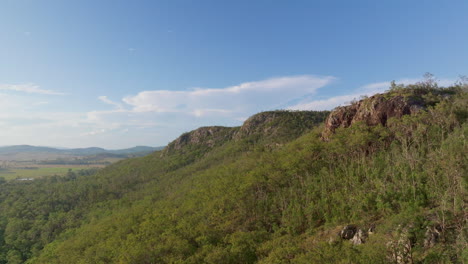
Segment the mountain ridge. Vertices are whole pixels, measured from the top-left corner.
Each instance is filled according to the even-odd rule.
[[[105,153],[120,154],[128,154],[140,152],[150,152],[160,150],[164,147],[135,146],[131,148],[111,150],[97,147],[79,148],[58,148],[41,146],[25,145],[11,145],[9,146],[4,146],[0,147],[0,154],[11,154],[21,152],[37,152],[54,153],[76,155],[92,155]]]
[[[279,145],[308,131],[324,121],[326,117],[330,112],[328,111],[301,111],[277,110],[275,111],[266,111],[255,114],[248,118],[241,126],[233,127],[213,126],[201,127],[183,134],[168,144],[160,155],[165,155],[188,148],[197,146],[209,149],[223,144],[232,140],[237,142],[242,141],[247,141],[254,144],[262,140],[270,139],[276,142],[271,142],[270,146]]]
[[[388,118],[385,124],[368,124],[366,118],[335,129],[327,141],[322,140],[326,115],[315,113],[308,126],[301,117],[308,117],[303,112],[260,113],[244,124],[245,135],[234,137],[242,128],[203,127],[181,135],[162,152],[155,152],[143,157],[122,160],[91,175],[70,175],[29,182],[2,182],[0,188],[0,263],[262,263],[461,263],[466,257],[466,189],[463,178],[466,174],[466,148],[468,101],[466,86],[454,88],[454,96],[444,97],[438,88],[417,86],[418,89],[391,91],[383,95],[390,99],[401,92],[403,97],[421,97],[427,107],[414,113]],[[359,105],[365,105],[373,99],[364,99]],[[420,87],[429,93],[418,93]]]

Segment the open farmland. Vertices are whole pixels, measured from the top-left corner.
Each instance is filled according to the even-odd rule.
[[[58,176],[62,176],[67,174],[69,170],[75,171],[92,168],[94,167],[89,166],[77,166],[73,167],[67,166],[63,166],[59,167],[35,167],[23,168],[1,169],[0,172],[0,177],[2,177],[6,180],[25,179],[33,179],[56,175]]]

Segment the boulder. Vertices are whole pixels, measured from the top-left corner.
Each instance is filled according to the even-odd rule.
[[[346,240],[350,240],[351,243],[355,245],[359,245],[365,243],[368,237],[368,233],[364,230],[360,228],[359,228],[355,225],[346,225],[340,232],[339,234],[340,238]]]
[[[337,107],[330,113],[325,122],[325,128],[322,137],[324,140],[328,140],[329,136],[339,127],[348,127],[357,122],[362,121],[371,126],[380,125],[386,126],[388,119],[395,117],[400,117],[404,115],[412,115],[425,107],[424,101],[420,97],[402,96],[400,95],[391,97],[385,94],[378,94],[371,97],[359,101],[347,106]]]
[[[350,240],[352,244],[357,245],[358,245],[362,244],[366,242],[368,236],[366,232],[361,229],[358,229],[357,231],[351,240]]]
[[[425,234],[424,243],[424,247],[426,248],[430,248],[432,247],[438,242],[442,232],[442,228],[441,225],[438,224],[434,226],[428,226]]]
[[[342,239],[349,240],[353,238],[357,232],[358,229],[356,225],[347,225],[340,231],[339,235]]]
[[[403,264],[413,264],[412,247],[412,243],[409,237],[409,233],[408,228],[403,228],[395,239],[390,241],[387,243],[388,255],[388,259],[390,263]]]

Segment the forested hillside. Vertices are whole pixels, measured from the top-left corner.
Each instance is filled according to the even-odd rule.
[[[93,173],[85,171],[28,182],[0,182],[0,263],[298,263],[468,263],[467,242],[467,135],[468,99],[466,82],[440,89],[435,83],[427,82],[407,86],[393,84],[388,92],[363,99],[331,112],[302,112],[276,111],[260,113],[250,118],[240,128],[205,127],[184,134],[162,150],[143,157],[124,160]]]

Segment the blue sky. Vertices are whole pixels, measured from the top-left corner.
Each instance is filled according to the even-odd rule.
[[[276,109],[322,110],[345,104],[361,95],[384,91],[391,80],[408,83],[417,81],[426,71],[435,74],[442,84],[449,84],[459,76],[468,74],[468,1],[347,1],[255,1],[215,1],[99,0],[0,0],[0,145],[26,144],[71,147],[99,146],[109,148],[120,148],[138,145],[164,145],[184,132],[206,125],[236,126],[255,112]]]

